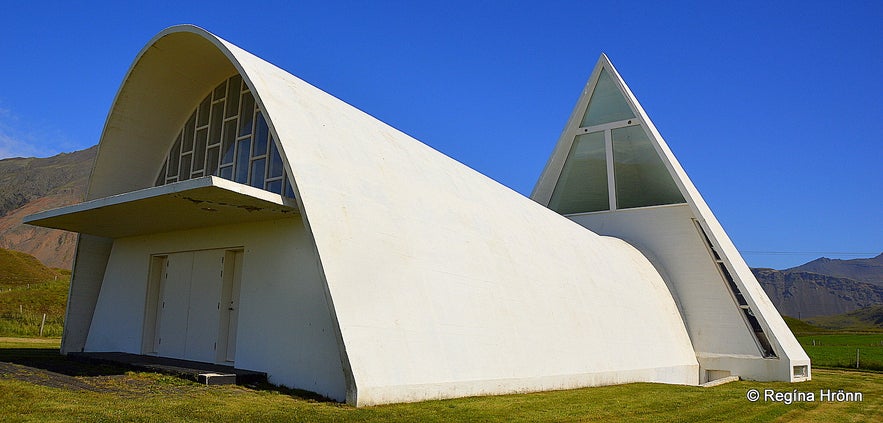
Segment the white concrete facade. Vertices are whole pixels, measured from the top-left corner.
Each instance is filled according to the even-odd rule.
[[[122,238],[114,240],[84,351],[115,351],[140,354],[144,351],[142,332],[148,312],[147,290],[150,257],[185,251],[228,250],[241,250],[243,254],[235,364],[240,368],[267,372],[270,382],[309,390],[341,401],[345,400],[345,383],[332,322],[321,281],[314,252],[300,218],[283,219]]]
[[[175,340],[183,353],[157,347],[150,340],[177,335],[150,322],[169,322],[175,314],[156,307],[155,263],[193,263],[189,269],[170,271],[189,286],[209,287],[211,301],[227,301],[206,274],[222,268],[192,257],[220,257],[241,250],[241,283],[233,365],[268,372],[271,383],[310,390],[357,406],[450,397],[532,391],[643,381],[696,385],[705,379],[700,364],[709,370],[740,369],[730,363],[737,353],[751,354],[754,341],[736,309],[725,315],[713,315],[706,308],[684,306],[705,299],[725,303],[719,292],[678,293],[695,287],[679,274],[709,274],[708,262],[696,270],[686,261],[661,256],[652,244],[658,229],[639,218],[623,223],[619,233],[591,232],[590,216],[578,225],[276,67],[197,27],[183,26],[163,30],[140,52],[120,89],[105,126],[86,199],[94,202],[34,216],[30,221],[39,224],[75,227],[83,231],[77,249],[62,351],[116,351],[209,357],[203,332]],[[165,197],[153,184],[179,128],[205,93],[234,74],[241,75],[266,119],[294,189],[295,201],[259,194],[228,181],[175,182],[178,197]],[[236,224],[145,229],[133,236],[86,222],[100,210],[87,204],[118,204],[103,198],[158,199],[142,213],[161,215],[161,208],[177,207],[184,223],[229,216]],[[219,324],[213,313],[176,318],[177,332]],[[251,222],[232,208],[265,207],[279,209]],[[698,319],[709,328],[721,328],[721,336],[698,337],[690,323]],[[207,310],[210,300],[192,296],[188,310]],[[190,185],[210,189],[211,198],[184,196],[196,189]],[[205,202],[234,192],[221,206],[203,207]],[[631,224],[651,234],[646,238],[628,236]],[[673,220],[690,213],[673,206]],[[782,329],[767,314],[771,332]],[[286,218],[287,208],[296,206],[296,215]],[[709,254],[696,248],[690,255]]]

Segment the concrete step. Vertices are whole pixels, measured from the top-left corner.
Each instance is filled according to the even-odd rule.
[[[702,387],[712,387],[740,380],[740,376],[729,376],[711,381],[705,383],[700,385]]]

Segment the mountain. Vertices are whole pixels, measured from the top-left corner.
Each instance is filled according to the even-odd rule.
[[[847,313],[869,306],[883,304],[883,287],[851,279],[803,271],[788,270],[782,271],[771,269],[752,269],[758,281],[780,313],[784,315],[801,319]]]
[[[831,259],[823,257],[793,268],[786,270],[792,272],[810,272],[820,274],[852,279],[856,281],[869,283],[883,287],[883,252],[879,255],[872,258],[846,260],[836,259]]]
[[[69,205],[82,201],[92,166],[97,150],[97,146],[85,150],[61,154],[47,158],[13,158],[0,160],[0,248],[11,249],[31,254],[49,267],[71,268],[76,240],[76,234],[59,230],[40,228],[22,224],[22,219],[27,215],[53,208]]]

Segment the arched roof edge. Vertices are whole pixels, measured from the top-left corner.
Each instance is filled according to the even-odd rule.
[[[253,82],[254,73],[264,73],[267,69],[286,74],[286,77],[295,77],[286,71],[273,65],[203,28],[192,24],[182,24],[168,27],[153,36],[137,54],[125,74],[108,111],[99,141],[97,155],[91,170],[85,199],[90,200],[110,195],[120,194],[132,188],[102,190],[96,193],[96,175],[102,166],[109,166],[108,159],[113,161],[114,157],[102,157],[102,150],[108,148],[107,141],[113,143],[121,141],[109,135],[113,127],[115,114],[124,97],[133,77],[144,64],[144,60],[148,53],[167,37],[177,34],[187,33],[196,35],[208,42],[223,56],[243,79],[254,96],[256,104],[264,111],[267,123],[284,162],[285,169],[294,190],[300,212],[310,238],[314,238],[306,216],[292,168],[283,145],[280,140],[272,119],[273,112],[266,107],[259,85]],[[336,334],[347,387],[347,396],[356,397],[356,386],[347,356],[345,345],[337,327]],[[331,316],[337,326],[336,311],[326,282],[325,292]],[[324,274],[320,265],[320,272],[324,282]],[[277,111],[277,114],[284,114],[284,111]],[[114,151],[111,155],[119,152]]]

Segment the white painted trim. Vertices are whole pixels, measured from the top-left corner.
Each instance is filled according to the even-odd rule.
[[[568,214],[564,214],[565,217],[573,217],[585,215],[594,215],[607,213],[620,212],[639,211],[641,210],[685,206],[684,205],[688,204],[685,202],[683,203],[676,203],[657,205],[645,206],[629,208],[610,210],[605,210],[589,212],[572,213]]]
[[[576,134],[579,135],[583,133],[589,133],[598,132],[604,130],[610,130],[630,126],[640,125],[643,121],[637,117],[633,117],[635,118],[626,119],[618,121],[605,123],[592,126],[588,127],[580,127],[575,129]]]

